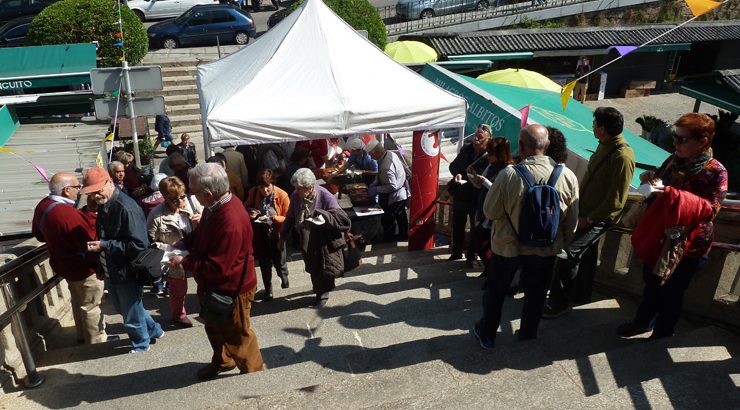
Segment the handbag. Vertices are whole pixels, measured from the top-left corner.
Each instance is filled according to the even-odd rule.
[[[148,285],[164,276],[165,272],[165,268],[161,262],[164,256],[164,251],[155,247],[149,247],[140,252],[137,258],[132,262],[132,266],[137,282],[143,285]]]
[[[247,260],[244,261],[241,277],[238,285],[233,295],[225,295],[214,292],[209,292],[205,294],[201,300],[201,310],[199,315],[204,320],[207,325],[217,327],[222,326],[227,323],[235,307],[235,302],[243,283],[246,272]]]
[[[357,245],[355,241],[361,239],[362,235],[355,236],[350,233],[345,233],[345,238],[348,245],[343,249],[344,271],[345,273],[350,271],[356,268],[362,264],[361,252]]]

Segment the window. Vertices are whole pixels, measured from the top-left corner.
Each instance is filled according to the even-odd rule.
[[[24,37],[26,36],[28,30],[29,24],[24,24],[22,25],[14,28],[8,31],[4,37],[6,40]]]
[[[212,23],[224,23],[231,22],[236,20],[234,16],[231,15],[228,11],[222,10],[216,10],[212,11]]]
[[[200,12],[195,12],[189,21],[188,25],[193,26],[200,25],[204,25],[209,23],[209,13],[204,11],[198,11]]]

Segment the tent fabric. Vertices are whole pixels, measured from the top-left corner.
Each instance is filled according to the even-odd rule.
[[[546,91],[492,83],[453,73],[430,64],[422,70],[422,75],[449,90],[468,99],[470,104],[466,134],[472,132],[479,123],[487,123],[491,125],[494,136],[502,135],[510,141],[512,150],[518,149],[518,136],[521,118],[520,108],[530,104],[528,124],[540,124],[557,128],[565,135],[569,154],[568,166],[580,178],[584,174],[589,159],[598,146],[598,140],[594,137],[592,128],[593,116],[592,109],[572,99],[563,112],[559,94]],[[637,164],[631,186],[636,187],[640,186],[639,175],[646,170],[646,165],[657,167],[669,156],[668,152],[625,129],[622,133],[634,151]]]
[[[292,141],[383,132],[462,127],[465,121],[466,100],[436,86],[414,72],[394,61],[338,17],[321,0],[308,0],[279,24],[248,46],[226,58],[198,67],[197,81],[206,141],[210,146],[219,146]]]

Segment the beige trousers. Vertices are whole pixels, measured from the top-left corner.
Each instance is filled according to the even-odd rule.
[[[71,302],[73,314],[78,340],[83,341],[87,344],[92,344],[105,342],[107,338],[105,330],[104,316],[101,310],[100,306],[104,290],[104,282],[96,278],[96,275],[92,275],[83,280],[77,281],[68,281],[68,286],[71,296]]]
[[[575,87],[574,88],[574,93],[573,98],[582,103],[585,102],[588,84],[586,83],[576,83]]]

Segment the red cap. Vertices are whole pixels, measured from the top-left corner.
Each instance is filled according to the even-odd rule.
[[[102,168],[98,167],[93,167],[88,170],[85,174],[83,178],[83,187],[81,190],[81,194],[88,194],[94,192],[100,191],[108,180],[112,180],[108,172]]]

